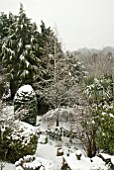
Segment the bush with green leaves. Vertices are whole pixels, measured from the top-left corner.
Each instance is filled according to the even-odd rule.
[[[90,148],[91,145],[89,144],[87,145],[88,149],[91,149],[91,153],[94,148],[96,153],[97,146],[105,151],[109,153],[114,153],[114,134],[113,136],[114,128],[114,112],[113,93],[113,80],[111,76],[105,76],[98,79],[98,78],[91,77],[87,79],[86,80],[85,84],[84,91],[83,91],[87,99],[87,112],[86,119],[84,120],[82,120],[84,130],[86,130],[86,139],[89,139],[88,142],[93,141],[94,145],[94,147]]]
[[[114,107],[112,102],[110,105],[107,103],[106,102],[102,108],[99,108],[99,113],[98,111],[99,118],[96,118],[96,121],[98,121],[99,127],[97,131],[96,138],[96,142],[100,148],[102,148],[104,151],[109,153],[110,154],[114,154]],[[101,107],[100,105],[99,107]]]
[[[37,146],[38,138],[36,130],[36,128],[31,125],[28,124],[23,122],[16,121],[13,123],[13,127],[4,126],[4,129],[2,130],[0,130],[0,159],[6,161],[14,163],[16,161],[20,158],[26,155],[30,154],[34,154],[36,150]]]

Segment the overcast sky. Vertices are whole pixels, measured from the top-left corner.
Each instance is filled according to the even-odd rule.
[[[19,10],[19,2],[22,2],[24,6],[27,16],[37,23],[39,25],[41,20],[43,20],[47,26],[52,26],[50,27],[54,28],[56,24],[59,40],[62,42],[64,51],[65,50],[74,50],[85,47],[92,48],[102,48],[106,46],[114,46],[114,0],[0,0],[0,12],[3,12],[8,13],[9,11],[13,13],[14,14],[18,14]]]

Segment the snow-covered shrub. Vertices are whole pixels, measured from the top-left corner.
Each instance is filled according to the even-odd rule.
[[[15,117],[20,119],[21,120],[31,124],[34,125],[36,124],[37,107],[37,100],[36,95],[33,89],[30,85],[23,85],[25,86],[21,86],[16,93],[14,99],[14,107]]]
[[[26,155],[28,156],[23,156],[25,157],[21,158],[16,162],[15,161],[16,170],[50,170],[54,168],[52,164],[52,162],[50,162],[42,158],[37,157],[33,155],[34,156],[30,155]]]
[[[32,154],[34,154],[36,150],[38,137],[37,134],[37,129],[31,125],[28,124],[23,122],[17,121],[15,121],[13,114],[12,114],[8,116],[9,111],[13,113],[13,108],[11,107],[6,108],[2,109],[3,113],[4,113],[2,117],[0,117],[0,159],[2,160],[6,160],[11,162],[15,162],[17,160],[21,157],[25,155]]]
[[[38,138],[37,133],[37,129],[31,125],[27,124],[28,123],[20,122],[16,121],[16,123],[15,121],[16,127],[11,134],[11,135],[8,140],[10,141],[8,148],[8,160],[12,162],[18,161],[17,160],[25,155],[32,154],[34,154],[36,150],[37,146]]]
[[[97,119],[97,121],[100,125],[100,127],[99,127],[97,132],[96,141],[99,147],[105,151],[106,152],[110,154],[114,154],[114,109],[113,102],[110,106],[108,103],[105,103],[104,108],[100,109],[102,108],[99,108],[99,113],[98,111],[99,119]]]
[[[8,103],[9,103],[10,99],[11,101],[11,96],[10,83],[8,81],[4,86],[4,92],[2,97],[2,101]]]
[[[13,106],[4,107],[4,109],[1,102],[0,105],[1,103],[0,116],[0,159],[2,160],[6,159],[7,153],[9,148],[8,147],[11,141],[10,142],[10,137],[13,130],[15,128],[14,119],[13,112],[14,114],[13,107]]]
[[[91,157],[95,155],[97,151],[97,148],[103,149],[105,151],[111,154],[113,154],[114,152],[114,137],[113,133],[114,129],[114,112],[113,93],[113,83],[112,76],[106,76],[99,78],[89,77],[85,82],[84,93],[86,97],[88,102],[88,106],[86,109],[87,111],[86,116],[87,117],[83,118],[82,122],[84,130],[83,131],[83,143],[85,143],[85,148],[86,146],[88,156]]]
[[[54,126],[56,123],[57,118],[59,122],[59,125],[60,127],[67,123],[68,127],[67,125],[68,129],[70,129],[69,125],[74,121],[76,121],[78,116],[82,113],[83,107],[81,106],[76,105],[76,107],[72,108],[68,107],[64,107],[53,109],[49,111],[42,117],[42,122],[46,125],[44,126],[50,127]]]

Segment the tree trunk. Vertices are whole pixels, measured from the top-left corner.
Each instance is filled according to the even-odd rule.
[[[60,126],[59,125],[59,121],[60,120],[56,119],[56,127]]]
[[[90,141],[87,149],[87,153],[88,157],[92,158],[93,157],[96,155],[96,144],[94,140]]]
[[[10,83],[11,95],[11,99],[13,100],[16,92],[18,88],[18,83],[17,81],[17,85],[15,81],[11,80],[10,79]]]

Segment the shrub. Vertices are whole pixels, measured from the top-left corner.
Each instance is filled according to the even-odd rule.
[[[34,125],[36,124],[37,107],[37,100],[36,95],[33,89],[30,85],[23,85],[25,86],[21,86],[16,93],[14,99],[14,108],[15,116],[16,118],[31,124]]]
[[[2,140],[0,140],[0,159],[5,160],[6,160],[13,163],[25,155],[32,154],[34,154],[36,150],[38,139],[38,138],[35,127],[32,126],[27,124],[28,123],[18,122],[16,121],[15,123],[16,125],[14,129],[12,130],[9,129],[11,128],[5,128],[5,130],[2,136]]]

